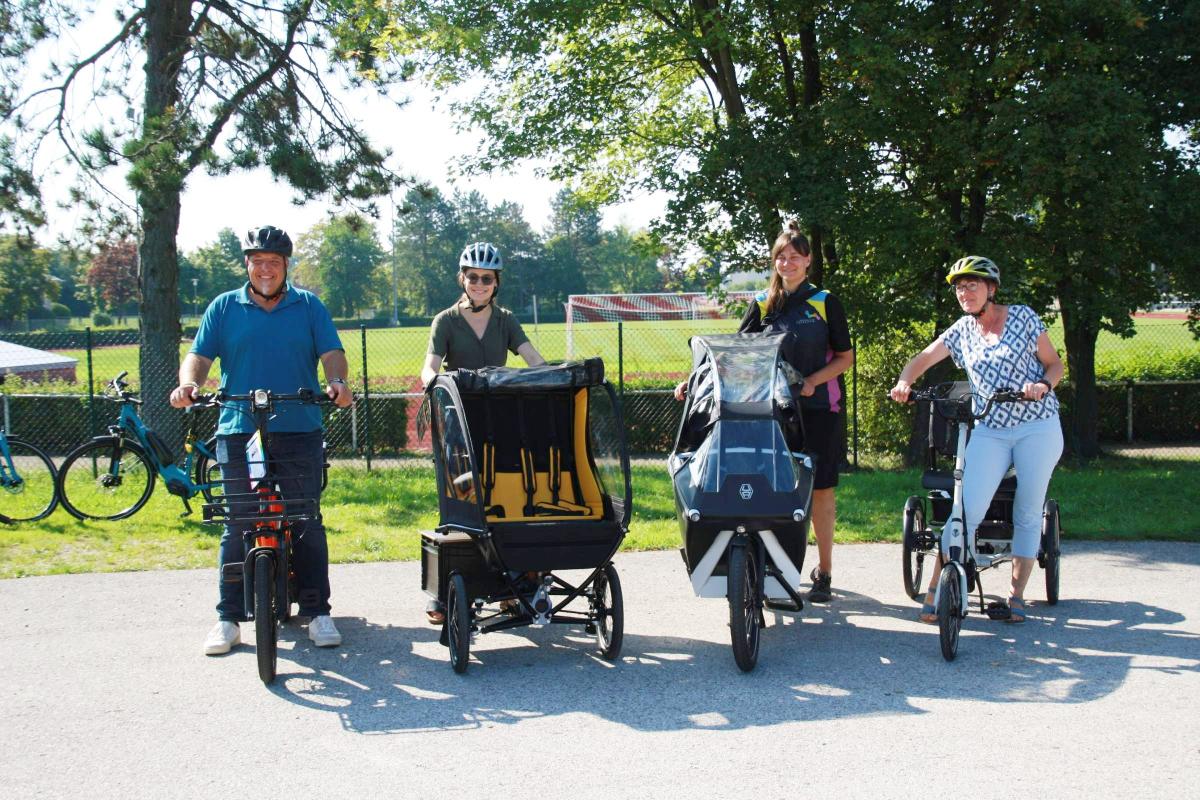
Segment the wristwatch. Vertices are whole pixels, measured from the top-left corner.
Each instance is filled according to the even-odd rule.
[[[326,381],[330,384],[340,384],[344,386],[347,385],[346,380],[342,378],[333,378]]]
[[[1039,383],[1045,385],[1049,391],[1053,391],[1054,387],[1048,380],[1044,379],[1040,379],[1035,383]]]

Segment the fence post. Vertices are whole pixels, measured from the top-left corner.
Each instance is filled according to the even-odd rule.
[[[370,403],[366,324],[360,324],[362,356],[363,392],[364,404],[364,434],[366,441],[366,460],[367,472],[371,471],[372,447],[370,417]]]
[[[619,395],[624,402],[624,382],[623,353],[623,323],[618,320],[618,378]]]
[[[1126,439],[1127,443],[1132,443],[1134,438],[1133,413],[1133,403],[1134,383],[1131,379],[1127,384],[1126,401],[1126,412],[1127,416],[1126,425]]]
[[[87,366],[88,407],[89,429],[88,436],[93,438],[96,434],[95,427],[94,392],[93,367],[93,353],[92,330],[89,325],[85,329],[86,358]]]

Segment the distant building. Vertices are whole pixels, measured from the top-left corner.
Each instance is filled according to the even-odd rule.
[[[76,382],[76,373],[77,359],[0,340],[0,374],[20,376],[24,380],[35,382],[58,379],[72,382]]]

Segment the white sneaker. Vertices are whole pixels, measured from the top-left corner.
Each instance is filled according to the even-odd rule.
[[[204,643],[204,654],[210,656],[228,653],[233,646],[240,644],[241,640],[239,625],[235,622],[219,621],[210,631]]]
[[[309,637],[317,647],[331,647],[341,645],[342,637],[337,629],[331,616],[327,615],[321,615],[311,618],[308,628]]]

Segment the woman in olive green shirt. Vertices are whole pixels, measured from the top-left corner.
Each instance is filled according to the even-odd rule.
[[[426,360],[420,375],[421,384],[423,388],[433,380],[444,363],[447,369],[476,369],[488,366],[505,366],[509,352],[520,355],[529,366],[544,365],[545,361],[528,339],[514,314],[495,304],[503,262],[498,249],[490,243],[478,242],[467,245],[460,256],[458,281],[464,292],[462,298],[453,306],[439,313],[433,320]]]

